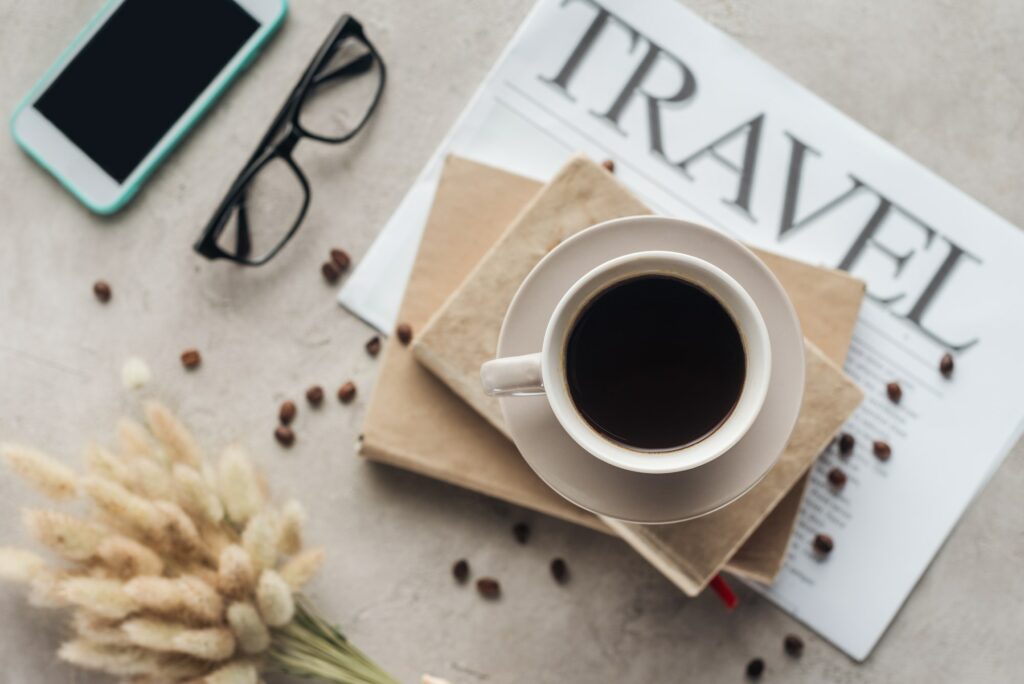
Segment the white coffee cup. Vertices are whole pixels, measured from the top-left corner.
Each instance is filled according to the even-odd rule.
[[[765,402],[771,371],[771,347],[766,325],[753,299],[731,276],[709,262],[680,253],[664,251],[647,251],[622,256],[596,267],[577,281],[562,297],[548,321],[541,350],[536,353],[487,361],[481,368],[481,380],[486,394],[498,396],[530,396],[544,394],[561,426],[583,449],[604,462],[634,472],[654,474],[677,472],[699,467],[723,455],[742,438],[753,424]],[[702,288],[717,300],[731,316],[741,335],[746,363],[746,373],[737,403],[731,413],[716,429],[699,441],[677,449],[652,451],[631,447],[613,440],[596,430],[578,411],[570,395],[566,379],[565,352],[569,336],[580,313],[598,295],[617,283],[645,275],[674,277]],[[681,391],[700,392],[700,388],[682,388]]]

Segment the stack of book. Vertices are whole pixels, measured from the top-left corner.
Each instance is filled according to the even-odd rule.
[[[571,504],[549,489],[529,468],[506,435],[496,401],[483,395],[478,378],[480,364],[493,356],[505,311],[522,280],[543,256],[570,235],[607,219],[652,213],[602,167],[582,157],[573,158],[547,185],[454,156],[447,160],[399,316],[416,331],[413,345],[387,344],[381,370],[366,418],[360,450],[364,457],[427,475],[591,528],[619,535],[689,596],[700,592],[722,569],[767,584],[775,578],[785,558],[810,467],[863,398],[860,389],[841,371],[864,294],[864,283],[841,272],[816,267],[755,249],[786,289],[800,317],[807,349],[806,385],[800,417],[784,453],[762,481],[740,499],[721,510],[698,519],[671,525],[641,526],[598,517]]]

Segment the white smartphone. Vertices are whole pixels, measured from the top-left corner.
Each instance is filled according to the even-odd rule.
[[[197,121],[239,72],[244,70],[281,23],[287,10],[287,0],[110,0],[19,105],[11,121],[12,134],[20,146],[94,212],[108,214],[123,206],[175,145]]]

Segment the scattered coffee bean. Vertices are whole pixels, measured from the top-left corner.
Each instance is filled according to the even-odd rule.
[[[191,370],[195,369],[200,365],[202,360],[199,351],[195,349],[188,349],[181,354],[181,362],[186,369]]]
[[[497,599],[501,594],[500,584],[495,578],[485,577],[477,580],[476,585],[478,593],[485,598],[490,599]]]
[[[346,251],[339,248],[330,249],[331,260],[337,268],[339,272],[343,272],[347,270],[351,263],[351,259],[349,255]]]
[[[829,472],[827,477],[829,482],[832,487],[838,490],[843,488],[847,481],[847,476],[844,471],[837,467],[833,467]]]
[[[954,368],[954,361],[953,356],[949,353],[945,353],[940,361],[939,368],[942,375],[948,378],[952,375]]]
[[[106,282],[102,280],[94,282],[93,289],[94,294],[100,303],[107,303],[111,299],[112,293],[110,285]]]
[[[460,583],[465,583],[469,576],[469,563],[464,559],[460,559],[452,566],[452,573],[456,581]]]
[[[765,669],[765,664],[763,659],[759,658],[754,658],[746,665],[746,674],[748,678],[757,679],[761,677]]]
[[[290,401],[286,401],[280,406],[279,413],[279,419],[282,425],[290,425],[296,416],[297,412],[297,408],[294,402]]]
[[[567,563],[561,558],[556,558],[551,561],[550,568],[551,573],[556,582],[560,584],[565,584],[569,578],[569,573]]]
[[[324,278],[327,282],[332,284],[336,283],[340,276],[340,272],[337,266],[333,262],[329,261],[322,264],[321,268],[321,272]]]
[[[318,386],[312,386],[306,390],[305,396],[309,404],[315,407],[319,406],[323,402],[324,394],[322,387]]]
[[[840,454],[845,455],[849,455],[853,451],[855,444],[855,438],[849,433],[844,432],[839,436],[838,445]]]
[[[407,345],[411,342],[413,335],[412,327],[406,323],[400,323],[396,329],[396,336],[402,345]]]
[[[899,403],[902,397],[902,390],[900,384],[897,382],[889,382],[886,387],[886,391],[889,398],[893,403]]]
[[[834,549],[834,542],[831,536],[823,533],[819,533],[814,538],[812,544],[814,550],[822,555],[827,555]]]
[[[873,453],[879,460],[885,462],[890,459],[892,451],[890,446],[887,442],[880,440],[873,441]]]
[[[804,642],[800,637],[794,634],[788,634],[784,640],[784,649],[787,654],[793,657],[799,657],[802,655],[804,647]]]
[[[341,386],[338,391],[337,394],[339,401],[346,404],[351,402],[355,398],[357,391],[356,385],[352,381],[348,381]]]
[[[607,159],[602,162],[601,166],[609,172],[614,174],[615,168],[615,163],[612,159]]]
[[[382,345],[379,336],[375,336],[366,343],[365,348],[367,352],[370,356],[375,357],[379,354]]]
[[[295,434],[293,430],[287,426],[281,425],[276,428],[274,434],[276,440],[284,447],[291,447],[295,440]]]
[[[518,543],[522,544],[526,544],[529,539],[531,531],[530,527],[525,522],[515,523],[512,529],[514,536]]]

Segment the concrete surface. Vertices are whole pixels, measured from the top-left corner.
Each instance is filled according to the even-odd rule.
[[[339,309],[317,270],[328,248],[339,244],[360,257],[527,11],[531,1],[297,0],[283,33],[159,173],[130,208],[111,221],[91,217],[0,134],[0,286],[2,290],[0,433],[1,437],[38,444],[72,462],[88,438],[109,439],[117,415],[136,410],[136,400],[119,387],[119,366],[129,353],[146,357],[156,373],[151,390],[179,409],[209,446],[241,438],[261,457],[278,492],[302,495],[312,515],[310,538],[329,544],[328,569],[313,587],[313,596],[364,648],[406,683],[428,670],[459,683],[740,682],[748,658],[763,655],[769,665],[763,681],[816,682],[1017,681],[1024,664],[1019,615],[1024,599],[1020,570],[1024,557],[1024,450],[1019,444],[952,536],[869,662],[857,665],[746,590],[740,608],[728,614],[712,595],[688,601],[620,542],[408,474],[359,462],[352,450],[374,375],[374,363],[361,348],[371,331]],[[1016,224],[1024,225],[1024,206],[1018,194],[1024,157],[1024,6],[1014,0],[755,2],[689,0],[698,13]],[[347,150],[307,145],[300,152],[317,189],[311,214],[298,238],[267,268],[248,271],[197,259],[189,245],[336,15],[344,9],[358,15],[385,56],[393,76],[378,120]],[[95,11],[102,0],[0,1],[0,113],[6,114]],[[56,616],[29,609],[18,592],[0,587],[0,683],[99,681],[54,662],[62,628]],[[360,398],[349,408],[330,400],[316,416],[301,407],[296,448],[284,452],[271,439],[277,405],[316,381],[331,390],[351,376],[360,385]],[[488,604],[450,582],[449,565],[462,556],[504,582],[505,599]],[[39,501],[5,476],[0,479],[0,541],[22,541],[18,510]],[[562,589],[547,579],[547,561],[556,554],[569,559],[574,581]],[[781,638],[789,630],[806,635],[806,656],[794,662],[782,655]],[[177,356],[187,346],[198,346],[206,359],[198,373],[183,373]],[[534,542],[518,548],[508,528],[522,518],[534,525]],[[101,276],[112,283],[115,299],[106,307],[96,303],[89,288]]]

